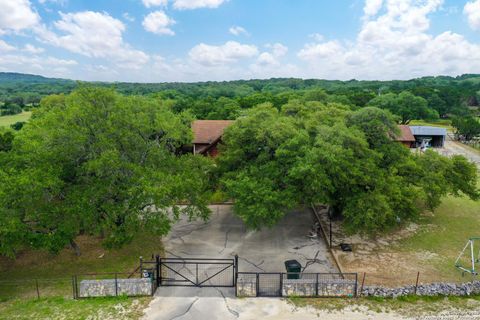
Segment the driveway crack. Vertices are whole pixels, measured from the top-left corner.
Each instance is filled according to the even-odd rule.
[[[222,252],[226,249],[228,241],[228,237],[231,230],[232,229],[228,229],[225,234],[224,248],[220,251],[218,252],[220,253],[224,253]]]
[[[264,272],[266,271],[264,269],[259,266],[264,263],[264,260],[263,260],[258,264],[256,264],[252,262],[245,258],[239,257],[239,259],[243,260],[250,264],[256,268]]]
[[[227,299],[222,291],[217,288],[215,288],[220,294],[223,298],[225,305],[228,311],[236,318],[240,317],[239,316],[239,312],[238,312],[230,307],[228,304],[228,303]]]
[[[185,312],[170,319],[171,320],[173,320],[181,317],[189,313],[194,304],[199,300],[198,296],[189,306]]]

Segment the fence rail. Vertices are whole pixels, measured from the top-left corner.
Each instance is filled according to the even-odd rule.
[[[356,297],[358,288],[358,275],[355,273],[272,273],[238,272],[237,277],[236,295],[244,297],[287,297],[291,296],[302,297]]]
[[[46,297],[56,297],[60,296],[65,297],[72,297],[72,283],[73,279],[70,277],[67,278],[64,277],[60,278],[38,278],[30,279],[8,280],[0,280],[0,300],[17,298],[22,299],[29,299],[34,298],[38,299]]]

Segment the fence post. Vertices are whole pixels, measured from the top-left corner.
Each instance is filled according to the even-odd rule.
[[[283,295],[283,273],[281,273],[279,274],[280,278],[280,297],[284,296]]]
[[[316,283],[315,292],[315,296],[317,296],[318,298],[319,294],[318,288],[319,286],[319,275],[320,274],[316,273]]]
[[[157,287],[161,285],[161,260],[159,255],[156,255],[156,269],[157,277],[156,282],[157,280]]]
[[[75,294],[77,300],[79,297],[78,283],[78,279],[77,275],[74,276],[75,288]]]
[[[236,288],[237,282],[239,269],[238,271],[238,255],[235,255],[234,264],[235,264],[234,267],[234,284]]]
[[[75,300],[77,299],[76,295],[75,284],[75,276],[72,276],[72,287],[73,299]]]
[[[118,286],[117,273],[115,273],[115,296],[118,296]]]
[[[417,291],[419,279],[420,272],[417,272],[416,282],[415,287],[415,291],[414,293],[416,296],[417,292]]]
[[[140,256],[140,271],[139,269],[140,273],[140,278],[144,277],[143,276],[143,258],[144,257]]]
[[[355,288],[354,297],[357,298],[358,294],[358,273],[355,273]]]
[[[37,299],[40,299],[40,294],[39,290],[38,279],[35,279],[36,289],[37,295]]]
[[[366,272],[364,272],[361,286],[360,291],[360,295],[363,295],[364,281],[365,283]]]
[[[260,296],[259,295],[259,273],[256,273],[256,297]]]

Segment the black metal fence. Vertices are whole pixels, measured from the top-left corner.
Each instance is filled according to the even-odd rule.
[[[38,299],[48,297],[65,297],[72,298],[72,283],[73,279],[70,277],[65,277],[63,278],[44,278],[7,280],[0,280],[0,300],[5,300],[18,298],[19,299]]]
[[[200,258],[196,259],[190,258],[158,258],[156,276],[157,274],[157,286],[184,286],[207,287],[234,287],[237,262],[238,258],[232,259],[206,259]]]
[[[238,272],[236,283],[236,295],[243,297],[287,297],[291,296],[302,297],[357,297],[358,277],[356,273],[266,273]]]

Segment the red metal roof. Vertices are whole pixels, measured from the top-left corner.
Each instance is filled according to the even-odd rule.
[[[414,142],[416,141],[409,126],[407,125],[398,125],[398,127],[400,130],[400,134],[397,138],[396,140],[398,141],[407,142]]]
[[[193,144],[210,144],[219,139],[223,135],[224,129],[231,125],[235,121],[229,120],[197,120],[192,123],[192,128],[194,136]]]

